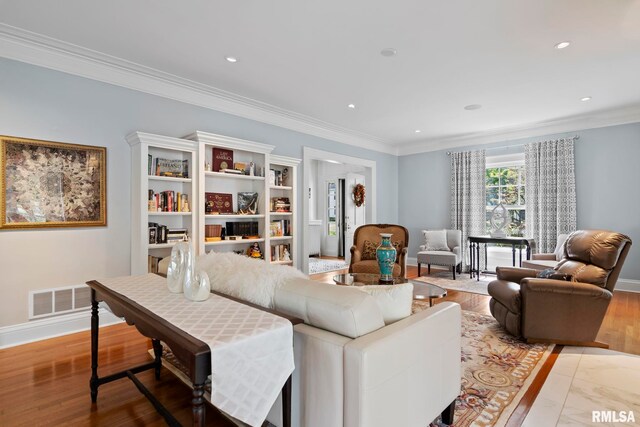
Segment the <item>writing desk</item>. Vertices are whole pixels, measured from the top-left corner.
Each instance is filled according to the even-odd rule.
[[[526,247],[526,259],[529,260],[531,255],[531,245],[530,240],[522,237],[502,237],[480,236],[469,236],[470,266],[470,277],[473,278],[475,274],[479,282],[480,270],[480,244],[485,244],[485,273],[486,271],[486,244],[493,243],[506,244],[512,246],[512,265],[516,267],[516,247],[519,247],[519,266],[522,267],[522,248]]]

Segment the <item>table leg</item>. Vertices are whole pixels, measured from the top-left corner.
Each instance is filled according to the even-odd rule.
[[[531,259],[531,247],[528,243],[527,245],[526,252],[526,259],[529,260]]]
[[[156,380],[159,380],[160,378],[162,363],[161,357],[162,355],[162,346],[159,339],[152,339],[152,344],[154,352],[155,362],[155,374]]]
[[[484,248],[484,270],[486,271],[488,269],[487,262],[488,257],[487,256],[487,243],[485,243]]]
[[[97,399],[98,388],[99,384],[97,371],[98,367],[98,338],[99,326],[98,303],[95,297],[95,292],[92,288],[91,293],[91,369],[90,388],[91,400],[94,404]]]
[[[290,374],[282,389],[282,399],[283,421],[283,427],[291,427],[291,410],[292,378]]]
[[[474,270],[473,272],[474,266],[474,243],[470,241],[469,248],[470,257],[469,255],[470,266],[469,268],[470,274],[470,278],[473,278],[474,276]]]
[[[519,267],[522,267],[522,246],[519,246]]]
[[[476,243],[476,261],[477,271],[476,269],[477,277],[477,281],[479,281],[480,275],[480,243]]]
[[[516,254],[515,244],[512,244],[512,266],[515,267],[516,265],[516,257],[515,252]]]
[[[206,418],[205,414],[204,395],[204,384],[195,384],[193,388],[192,397],[192,403],[193,425],[199,427],[204,427]]]

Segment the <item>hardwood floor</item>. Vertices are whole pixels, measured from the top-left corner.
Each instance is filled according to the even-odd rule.
[[[92,406],[89,393],[90,361],[90,333],[87,331],[6,349],[0,351],[0,426],[60,425],[127,426],[161,426],[166,424],[149,402],[138,391],[131,381],[123,379],[100,387],[97,403]],[[104,375],[148,361],[149,340],[141,336],[134,327],[121,324],[100,329],[99,375]],[[620,292],[615,294],[598,338],[610,344],[611,349],[640,355],[640,294]],[[161,380],[156,382],[151,371],[143,373],[138,377],[172,412],[182,424],[191,424],[190,391],[170,373],[163,369]],[[463,309],[483,313],[489,313],[488,296],[450,291],[445,300],[458,302]],[[233,426],[212,407],[207,406],[207,426]],[[315,280],[331,283],[334,272],[311,276]],[[417,277],[417,267],[408,267],[408,277]]]

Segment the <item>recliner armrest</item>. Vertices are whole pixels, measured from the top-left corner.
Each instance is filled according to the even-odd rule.
[[[592,284],[580,282],[571,282],[562,280],[558,280],[538,278],[525,278],[520,282],[521,286],[521,293],[525,294],[531,292],[555,294],[575,295],[580,296],[602,298],[610,300],[613,294],[606,289]]]
[[[553,253],[541,253],[539,254],[533,254],[531,257],[532,260],[556,260],[556,255]]]
[[[511,282],[519,283],[525,278],[535,278],[538,272],[537,270],[533,269],[522,268],[512,267],[497,267],[496,270],[498,280],[510,281]]]

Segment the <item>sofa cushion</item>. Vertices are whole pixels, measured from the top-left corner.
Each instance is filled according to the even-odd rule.
[[[276,289],[274,301],[276,311],[303,319],[306,324],[355,339],[385,326],[383,314],[374,298],[366,293],[350,287],[316,282],[307,279],[295,278],[284,282],[281,287]]]
[[[413,300],[413,285],[410,283],[403,283],[405,284],[388,285],[353,286],[354,288],[367,293],[374,298],[383,315],[385,324],[388,325],[411,315],[412,304]]]
[[[448,247],[446,230],[423,230],[423,235],[425,239],[424,250],[429,251],[450,251],[450,248]]]

